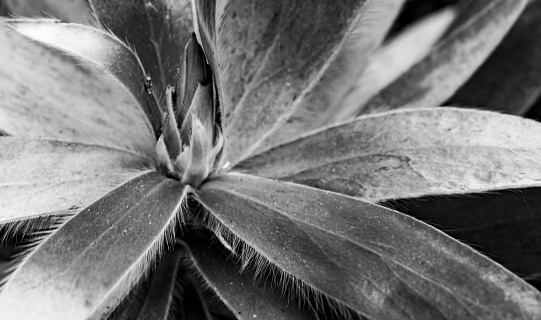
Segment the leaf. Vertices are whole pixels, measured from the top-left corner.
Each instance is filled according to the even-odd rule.
[[[54,215],[72,213],[81,208],[85,207],[115,186],[136,175],[149,166],[148,160],[128,152],[97,146],[56,141],[36,140],[22,138],[0,137],[0,221],[0,226],[7,223]]]
[[[328,116],[333,119],[327,123],[335,123],[352,119],[367,101],[394,81],[429,54],[434,45],[449,27],[456,17],[456,10],[449,8],[445,8],[431,14],[407,27],[382,46],[371,58],[363,74],[356,80],[355,88],[347,98],[345,103]]]
[[[174,312],[173,301],[173,297],[177,281],[177,275],[182,255],[178,251],[173,253],[166,253],[159,263],[157,268],[152,273],[150,277],[136,288],[130,295],[126,297],[120,305],[107,320],[166,320]]]
[[[73,217],[47,238],[31,253],[25,258],[4,285],[0,297],[0,304],[3,319],[52,319],[57,320],[98,319],[112,310],[148,267],[163,243],[166,233],[171,232],[185,196],[186,188],[173,180],[166,179],[155,172],[149,172],[141,175],[120,186]]]
[[[268,261],[287,277],[293,277],[301,281],[300,287],[309,287],[371,319],[484,319],[505,318],[538,319],[541,315],[541,294],[522,280],[472,249],[419,221],[395,211],[350,197],[299,185],[274,181],[244,174],[229,174],[209,182],[196,192],[199,201],[209,210],[215,233],[224,228]]]
[[[316,132],[253,157],[238,165],[235,170],[265,177],[291,181],[359,197],[371,202],[428,195],[466,193],[513,188],[541,186],[541,146],[538,141],[541,136],[541,124],[531,120],[490,112],[456,108],[444,108],[440,107],[396,111],[361,117],[355,120]]]
[[[285,123],[262,143],[258,150],[267,149],[271,146],[278,145],[302,134],[334,122],[334,116],[339,109],[347,108],[344,104],[349,102],[348,98],[355,89],[356,83],[363,73],[371,55],[379,48],[391,25],[404,4],[403,0],[377,0],[373,1],[367,1],[362,10],[359,11],[355,27],[349,34],[335,60],[330,65],[322,76],[321,79],[303,100],[286,123]]]
[[[66,21],[84,24],[89,24],[89,21],[93,21],[93,17],[89,9],[88,4],[85,0],[2,0],[0,8],[2,4],[6,6],[10,13],[18,16],[33,17],[54,17]]]
[[[180,66],[183,55],[185,45],[188,41],[192,31],[191,10],[190,0],[142,0],[124,1],[90,0],[90,5],[102,24],[120,38],[125,40],[134,47],[145,68],[150,74],[159,88],[161,93],[165,93],[166,85],[173,85],[176,81],[176,69]]]
[[[537,41],[541,36],[541,1],[531,1],[507,36],[469,81],[464,84],[450,100],[450,104],[487,108],[512,114],[524,114],[538,98],[541,92],[541,67],[539,60],[541,53],[541,44]]]
[[[337,2],[288,0],[280,2],[272,1],[254,3],[250,1],[234,1],[222,2],[214,8],[215,20],[219,24],[215,28],[216,49],[213,57],[218,67],[215,71],[219,83],[225,128],[225,135],[228,139],[226,159],[232,165],[249,155],[265,137],[287,120],[307,92],[311,90],[340,51],[348,34],[354,29],[356,17],[368,1],[362,0],[350,0]]]
[[[200,288],[198,283],[196,283],[192,277],[192,276],[185,272],[183,275],[182,284],[182,310],[180,320],[212,320],[213,318],[210,313],[209,309],[205,300],[204,299],[201,286]]]
[[[371,112],[410,107],[427,107],[440,105],[454,94],[485,60],[499,43],[511,27],[527,4],[528,0],[509,1],[505,0],[491,0],[493,1],[462,2],[465,9],[458,18],[457,27],[448,34],[439,44],[434,47],[433,51],[399,78],[375,96],[359,111],[358,115]]]
[[[467,197],[424,198],[412,200],[408,199],[400,200],[385,204],[415,217],[429,222],[453,237],[471,245],[483,252],[516,274],[527,280],[541,280],[541,201],[541,188],[532,188],[523,190],[507,190],[492,194],[474,194]]]
[[[42,20],[7,20],[10,26],[22,34],[29,38],[57,49],[66,54],[74,56],[97,67],[117,79],[120,83],[132,96],[133,104],[137,106],[137,110],[145,115],[147,128],[157,135],[161,127],[162,115],[158,102],[146,83],[146,74],[138,58],[128,46],[112,35],[94,28],[77,24],[63,23],[53,20],[46,19]]]
[[[276,288],[272,289],[273,284],[270,279],[257,279],[252,269],[239,272],[240,265],[233,263],[233,257],[229,257],[222,252],[216,244],[212,245],[208,240],[193,237],[187,239],[186,249],[189,249],[191,259],[199,272],[212,289],[236,316],[240,320],[255,319],[294,320],[313,319],[313,314],[300,310],[296,301],[288,301],[287,297],[283,296],[283,291]]]
[[[146,156],[153,157],[155,141],[150,131],[145,129],[145,116],[137,111],[127,91],[114,80],[96,68],[77,61],[57,51],[31,41],[0,22],[0,59],[2,66],[0,71],[0,132],[10,135],[38,138],[44,138],[91,144],[95,144],[134,151]]]

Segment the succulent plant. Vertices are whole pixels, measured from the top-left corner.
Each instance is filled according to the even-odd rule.
[[[51,19],[3,18],[0,22],[0,221],[3,240],[16,246],[8,262],[0,262],[3,277],[0,293],[1,319],[346,319],[541,319],[541,294],[528,280],[540,279],[540,205],[535,187],[541,186],[541,123],[521,116],[535,104],[541,85],[540,45],[535,40],[541,29],[541,1],[514,0],[459,1],[455,6],[434,12],[399,29],[390,30],[405,2],[384,0],[304,1],[192,1],[182,0],[116,1],[90,0],[86,19],[63,13],[61,4],[52,13],[90,24],[78,24]],[[423,221],[439,224],[443,231]]]

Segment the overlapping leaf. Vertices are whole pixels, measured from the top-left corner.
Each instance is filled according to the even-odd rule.
[[[541,44],[538,40],[541,36],[541,1],[532,1],[508,34],[481,67],[465,85],[450,99],[450,103],[460,105],[487,108],[513,114],[524,114],[539,96],[541,91],[541,67],[540,63],[541,51]]]
[[[131,150],[150,157],[154,152],[154,140],[150,131],[145,129],[145,116],[137,108],[127,91],[115,81],[96,68],[86,65],[57,51],[33,42],[0,22],[0,59],[2,66],[0,70],[0,132],[10,135],[41,138],[47,138],[101,145]]]
[[[72,143],[53,141],[6,137],[0,137],[0,195],[0,225],[5,223],[58,214],[64,214],[85,207],[115,186],[137,174],[137,169],[141,170],[149,165],[147,160],[130,153],[103,147]]]
[[[198,270],[210,286],[221,298],[234,313],[239,320],[257,319],[291,320],[305,320],[312,319],[313,315],[300,309],[296,301],[288,301],[287,297],[282,295],[283,291],[277,288],[272,290],[272,280],[258,282],[253,271],[247,270],[242,273],[239,272],[240,265],[233,263],[234,257],[228,257],[220,251],[218,245],[212,245],[205,238],[191,238],[187,243],[193,262]]]
[[[338,108],[343,109],[348,101],[347,97],[354,91],[358,80],[361,76],[370,57],[381,44],[397,14],[405,1],[387,0],[368,1],[360,11],[355,27],[349,34],[342,48],[336,58],[327,69],[316,86],[306,96],[295,111],[291,118],[263,142],[259,149],[263,149],[287,141],[291,140],[301,134],[320,127],[333,121]]]
[[[420,108],[360,117],[355,120],[316,132],[253,157],[239,164],[235,169],[260,176],[291,181],[359,197],[374,202],[388,199],[413,197],[425,195],[480,192],[490,190],[536,186],[541,185],[541,146],[538,141],[541,136],[541,124],[531,120],[491,112],[454,108]]]
[[[455,238],[465,241],[526,280],[541,280],[541,188],[531,188],[523,190],[508,190],[490,194],[480,194],[457,197],[423,198],[415,201],[407,200],[392,202],[392,207],[418,218],[431,223]]]
[[[38,17],[51,16],[66,21],[85,24],[93,21],[93,17],[89,9],[88,4],[85,0],[2,0],[0,3],[0,9],[4,4],[10,13],[18,16],[33,17]]]
[[[185,46],[192,31],[191,8],[190,0],[156,0],[146,1],[142,0],[126,1],[90,0],[91,7],[104,27],[110,30],[121,39],[126,41],[134,47],[146,70],[150,74],[154,84],[160,90],[160,94],[164,95],[167,85],[174,85],[176,78],[176,69],[180,66]]]
[[[165,234],[175,220],[185,195],[185,187],[173,180],[165,179],[157,173],[152,172],[141,175],[120,186],[73,217],[52,235],[48,237],[31,253],[22,262],[4,285],[0,295],[0,306],[4,320],[45,319],[58,320],[99,319],[113,309],[146,269],[164,240]]]
[[[387,42],[371,57],[366,68],[361,76],[356,80],[354,89],[346,99],[344,104],[338,107],[332,114],[328,114],[329,124],[352,119],[367,101],[406,72],[414,65],[419,62],[430,52],[434,45],[447,30],[456,17],[456,9],[446,8],[432,14],[407,27]]]
[[[509,1],[505,0],[495,0],[491,1],[463,1],[463,10],[456,27],[435,47],[431,53],[402,76],[374,97],[360,110],[358,114],[377,111],[381,111],[403,107],[428,107],[441,104],[453,95],[456,90],[468,79],[490,54],[509,30],[528,2],[528,0]]]
[[[214,7],[216,26],[214,58],[218,69],[216,73],[221,93],[225,127],[225,134],[228,138],[226,157],[231,164],[236,163],[254,150],[263,138],[287,119],[304,96],[317,82],[339,52],[349,32],[354,29],[355,19],[367,1],[361,0],[352,0],[336,2],[321,1],[313,2],[291,0],[281,2],[223,1]]]
[[[162,116],[159,105],[146,80],[146,74],[138,58],[128,46],[110,34],[94,28],[77,24],[61,23],[56,20],[7,20],[10,26],[22,34],[32,39],[57,49],[68,55],[72,55],[92,64],[117,79],[120,83],[130,94],[134,101],[130,112],[142,112],[146,115],[144,119],[148,129],[157,134],[161,128]],[[144,127],[138,129],[144,131]],[[76,82],[71,85],[78,85]]]
[[[166,253],[164,257],[160,260],[158,267],[153,271],[149,279],[141,284],[129,295],[124,300],[107,320],[166,320],[171,318],[174,312],[174,293],[177,282],[177,277],[181,256],[179,251],[172,253]]]
[[[308,285],[371,319],[483,319],[506,318],[537,319],[541,316],[541,294],[518,277],[468,247],[419,221],[394,211],[342,195],[299,185],[274,181],[243,174],[228,174],[207,183],[197,193],[199,200],[222,225],[286,274],[296,277]]]

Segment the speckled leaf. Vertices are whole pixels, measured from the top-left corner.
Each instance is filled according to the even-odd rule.
[[[261,176],[291,181],[359,197],[372,202],[390,199],[440,194],[456,194],[535,186],[541,186],[541,148],[541,124],[527,119],[485,111],[439,107],[402,110],[362,117],[347,123],[328,128],[275,148],[242,162],[234,169]]]
[[[211,245],[208,240],[197,238],[192,238],[187,241],[192,260],[197,269],[212,289],[232,311],[238,320],[268,319],[281,320],[304,320],[313,319],[314,315],[300,310],[297,301],[288,301],[287,297],[283,296],[279,288],[271,289],[273,285],[271,279],[263,279],[257,280],[253,270],[246,270],[240,274],[240,265],[233,262],[235,258],[223,253],[217,244]]]
[[[84,24],[94,20],[88,5],[87,1],[83,0],[1,0],[0,7],[4,4],[11,14],[27,17],[54,17],[66,21]]]
[[[318,83],[305,97],[289,120],[285,123],[262,143],[258,150],[265,149],[283,142],[292,140],[302,134],[334,122],[337,108],[343,109],[348,101],[347,97],[354,91],[358,80],[361,76],[370,57],[381,44],[389,29],[403,5],[404,0],[376,0],[367,2],[360,11],[355,27],[348,36],[338,55],[325,72]]]
[[[134,0],[124,1],[90,0],[91,7],[96,14],[100,22],[120,38],[127,41],[130,45],[134,47],[145,68],[160,91],[160,95],[164,94],[167,86],[175,83],[176,68],[180,66],[185,46],[192,31],[192,16],[190,0]]]
[[[432,224],[452,236],[473,246],[518,275],[527,280],[537,280],[538,285],[541,285],[541,188],[531,188],[522,190],[508,190],[490,194],[474,194],[467,197],[462,196],[429,198],[422,198],[418,200],[406,199],[392,202],[391,206]]]
[[[53,47],[69,55],[73,55],[100,68],[117,79],[131,94],[137,107],[144,112],[150,123],[149,127],[157,133],[161,127],[162,115],[159,105],[146,80],[146,75],[139,59],[127,45],[112,35],[94,28],[77,24],[65,23],[48,19],[42,20],[7,20],[10,26],[22,34],[32,39]]]
[[[537,40],[541,38],[541,1],[533,1],[525,10],[515,25],[490,57],[465,85],[450,99],[449,103],[471,107],[487,108],[512,114],[523,114],[538,99],[541,92],[541,43]]]
[[[157,173],[152,172],[141,175],[120,186],[73,217],[39,245],[36,249],[25,258],[4,285],[0,295],[0,306],[4,320],[45,319],[57,320],[98,319],[110,312],[139,278],[160,249],[167,232],[171,232],[182,202],[185,198],[185,187],[173,180],[166,179]]]
[[[457,26],[420,62],[369,101],[358,114],[392,109],[404,107],[427,107],[440,105],[452,96],[455,92],[475,71],[484,61],[500,42],[523,10],[529,0],[519,0],[515,1],[501,0],[467,1],[462,1],[464,9],[458,19]]]
[[[4,24],[0,20],[0,61],[2,66],[0,70],[0,132],[10,135],[41,138],[47,138],[101,145],[130,150],[148,156],[153,156],[155,141],[151,131],[145,128],[148,121],[142,111],[138,110],[137,106],[127,90],[118,82],[101,70],[65,54],[32,41]],[[37,24],[26,22],[18,26],[53,25],[62,29],[62,25],[49,22],[41,22]],[[137,90],[142,90],[142,83],[137,83]]]
[[[103,147],[74,143],[6,137],[0,137],[0,224],[59,214],[66,214],[85,207],[120,183],[137,174],[146,165],[148,161],[136,155],[123,151]]]
[[[395,211],[350,197],[304,186],[241,174],[232,173],[206,183],[197,193],[199,200],[219,223],[285,273],[293,276],[318,291],[372,319],[486,319],[505,318],[538,319],[541,315],[541,293],[513,274],[465,245],[424,223]]]
[[[246,157],[255,150],[260,142],[289,118],[306,93],[311,90],[340,51],[349,33],[353,31],[358,14],[369,1],[363,0],[348,0],[333,2],[320,0],[307,2],[298,0],[257,2],[241,0],[223,2],[215,9],[216,23],[216,49],[214,53],[218,68],[215,72],[218,78],[223,108],[225,128],[225,135],[228,139],[226,160],[233,164]]]

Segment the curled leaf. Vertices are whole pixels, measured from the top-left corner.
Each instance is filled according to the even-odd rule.
[[[359,197],[374,202],[391,199],[441,194],[457,194],[514,188],[521,188],[541,185],[541,146],[538,141],[541,136],[541,124],[531,120],[491,112],[456,108],[443,108],[439,107],[396,111],[360,117],[355,120],[314,132],[290,143],[268,150],[241,163],[233,169],[256,175],[295,182]]]
[[[417,220],[392,210],[343,195],[294,184],[275,181],[243,174],[228,174],[205,184],[196,193],[200,202],[209,210],[211,225],[218,234],[230,233],[244,244],[245,258],[256,257],[260,263],[269,263],[286,277],[294,277],[313,290],[372,319],[486,319],[503,318],[538,319],[541,315],[541,293],[499,265],[439,231]]]

